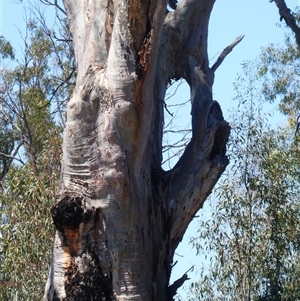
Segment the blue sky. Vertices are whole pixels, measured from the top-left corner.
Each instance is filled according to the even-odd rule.
[[[255,59],[259,54],[262,47],[266,46],[270,43],[283,43],[285,30],[276,25],[279,21],[279,17],[277,9],[274,3],[270,3],[269,0],[217,0],[211,18],[209,30],[209,53],[212,65],[222,50],[240,35],[245,35],[244,39],[228,56],[216,72],[214,90],[214,99],[218,100],[222,107],[225,115],[228,108],[234,105],[232,100],[234,96],[233,82],[242,69],[242,62]],[[18,28],[24,31],[24,14],[23,7],[18,0],[0,0],[2,3],[1,34],[8,40],[12,42],[15,49],[20,50],[22,44]],[[193,265],[199,265],[201,261],[201,257],[195,257],[196,250],[192,250],[188,243],[189,239],[197,229],[197,222],[195,221],[190,226],[177,252],[180,255],[174,259],[179,261],[174,270],[173,275],[174,280],[178,278]],[[182,99],[189,99],[189,90],[186,86],[180,89],[178,97]],[[286,3],[292,10],[299,4],[299,0],[287,0]],[[187,121],[190,117],[188,106],[187,109],[181,112],[183,120]],[[198,277],[191,275],[193,280]]]
[[[244,34],[244,38],[227,57],[216,73],[214,89],[215,99],[219,101],[224,111],[231,102],[234,92],[231,86],[237,75],[242,69],[241,65],[244,61],[255,59],[260,51],[261,47],[266,46],[270,43],[282,43],[284,38],[284,32],[283,28],[279,28],[276,24],[284,25],[284,22],[280,22],[277,8],[274,3],[270,3],[269,0],[217,0],[212,15],[210,23],[209,39],[209,52],[211,57],[219,53],[238,36]],[[287,0],[286,3],[292,10],[299,2],[299,0]]]

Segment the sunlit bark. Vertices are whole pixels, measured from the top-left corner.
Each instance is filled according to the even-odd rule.
[[[225,153],[230,127],[224,119],[218,103],[212,99],[212,87],[214,79],[214,70],[210,68],[207,52],[207,38],[208,22],[215,0],[181,0],[174,12],[166,12],[167,1],[143,0],[114,0],[82,1],[64,0],[74,44],[77,64],[77,78],[76,87],[67,109],[67,122],[64,134],[62,170],[57,202],[52,209],[53,219],[57,229],[50,272],[43,300],[171,300],[182,280],[169,287],[169,281],[174,252],[194,214],[199,210],[228,163]],[[191,97],[192,139],[173,170],[165,171],[161,168],[162,154],[163,101],[169,80],[183,77],[190,86]]]

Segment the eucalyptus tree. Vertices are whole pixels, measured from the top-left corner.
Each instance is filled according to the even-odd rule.
[[[176,1],[133,0],[81,1],[64,0],[60,10],[67,14],[75,52],[77,77],[74,92],[67,105],[67,120],[63,137],[63,149],[62,170],[56,201],[51,210],[56,230],[51,266],[43,300],[172,300],[178,287],[188,278],[186,274],[172,284],[169,284],[174,252],[194,215],[201,207],[228,163],[226,155],[226,142],[231,128],[223,118],[220,106],[212,97],[214,73],[225,57],[242,38],[237,39],[222,52],[216,63],[210,66],[207,51],[208,24],[215,0],[182,0],[176,5]],[[162,170],[162,143],[164,98],[169,81],[184,78],[190,87],[192,136],[177,164],[171,170]],[[57,1],[42,1],[57,6]]]
[[[299,184],[299,53],[300,38],[299,12],[290,10],[284,0],[272,0],[278,8],[280,17],[292,31],[294,38],[287,34],[284,47],[271,44],[263,49],[258,65],[252,65],[252,72],[258,72],[254,75],[247,69],[249,77],[237,87],[237,96],[243,109],[235,110],[231,122],[233,129],[229,150],[233,163],[230,170],[223,179],[216,191],[211,218],[201,223],[199,234],[193,241],[199,252],[208,251],[209,261],[204,264],[200,281],[192,284],[191,300],[296,300],[300,299],[299,282],[299,243],[298,234],[299,204],[298,200]],[[279,103],[279,111],[288,117],[288,129],[272,130],[266,122],[267,117],[262,115],[259,102]]]
[[[298,138],[295,140],[295,128],[290,126],[286,128],[272,129],[268,123],[268,116],[262,112],[262,104],[265,99],[257,81],[261,79],[258,74],[259,66],[252,64],[250,68],[246,68],[246,77],[240,77],[240,81],[236,83],[237,87],[238,108],[233,110],[231,119],[232,133],[229,143],[229,154],[232,163],[228,171],[222,178],[215,192],[212,205],[210,218],[203,218],[199,226],[199,236],[194,238],[192,242],[200,254],[204,253],[208,256],[209,260],[203,264],[200,281],[192,284],[192,292],[190,300],[291,300],[296,300],[300,299],[299,266],[299,254],[300,246],[298,237],[299,229],[298,221],[300,205],[298,199],[300,185],[299,162],[299,149]]]
[[[264,48],[260,56],[258,74],[262,83],[262,93],[264,96],[265,101],[278,106],[279,111],[287,117],[291,125],[297,124],[297,120],[300,112],[300,100],[299,96],[300,92],[299,88],[300,84],[300,74],[299,70],[300,64],[300,53],[295,42],[291,34],[287,34],[285,40],[285,46],[271,44]]]
[[[65,118],[64,116],[66,100],[74,85],[75,72],[73,48],[69,40],[69,34],[64,25],[60,23],[60,27],[53,26],[50,30],[47,26],[44,16],[37,8],[31,7],[30,17],[26,22],[26,26],[21,39],[23,43],[22,54],[16,53],[9,41],[2,37],[0,41],[1,60],[0,89],[0,116],[1,132],[0,159],[2,171],[0,175],[0,181],[3,180],[13,162],[23,164],[29,161],[34,165],[38,155],[43,150],[43,137],[56,125],[63,126]]]
[[[0,41],[1,68],[0,79],[0,200],[0,300],[42,300],[50,259],[52,238],[54,234],[54,230],[49,209],[53,203],[60,170],[62,127],[64,123],[64,109],[67,96],[72,90],[75,72],[72,46],[68,41],[68,32],[62,27],[47,27],[41,12],[32,8],[31,12],[27,11],[28,16],[26,30],[24,29],[22,54],[15,50],[12,44],[3,37]]]

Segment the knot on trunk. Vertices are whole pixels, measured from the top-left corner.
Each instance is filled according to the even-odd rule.
[[[86,210],[85,202],[81,196],[72,196],[66,195],[51,208],[51,212],[54,224],[59,229],[78,229],[80,224],[88,219],[92,213],[91,210]]]

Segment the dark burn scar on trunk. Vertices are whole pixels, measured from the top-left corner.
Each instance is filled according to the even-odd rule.
[[[228,127],[227,123],[226,125],[220,125],[215,134],[213,147],[210,155],[210,159],[212,160],[219,156],[220,157],[224,157],[226,154],[226,145],[230,130]]]
[[[230,127],[226,121],[224,121],[224,120],[220,106],[215,100],[214,103],[211,108],[210,113],[213,118],[220,123],[219,124],[219,125],[214,136],[214,143],[211,151],[210,158],[212,160],[219,156],[223,158],[226,154],[226,146],[227,142],[230,132]]]
[[[86,210],[84,202],[81,196],[72,196],[66,195],[51,208],[51,212],[54,224],[59,229],[69,229],[74,230],[79,228],[80,223],[87,221],[90,217],[92,213],[91,210]]]
[[[65,273],[66,283],[65,289],[66,295],[65,301],[83,301],[87,300],[92,301],[112,301],[116,300],[114,297],[112,285],[112,280],[111,275],[104,274],[100,264],[99,258],[93,253],[89,251],[86,251],[77,257],[72,257],[72,263],[69,268]]]

